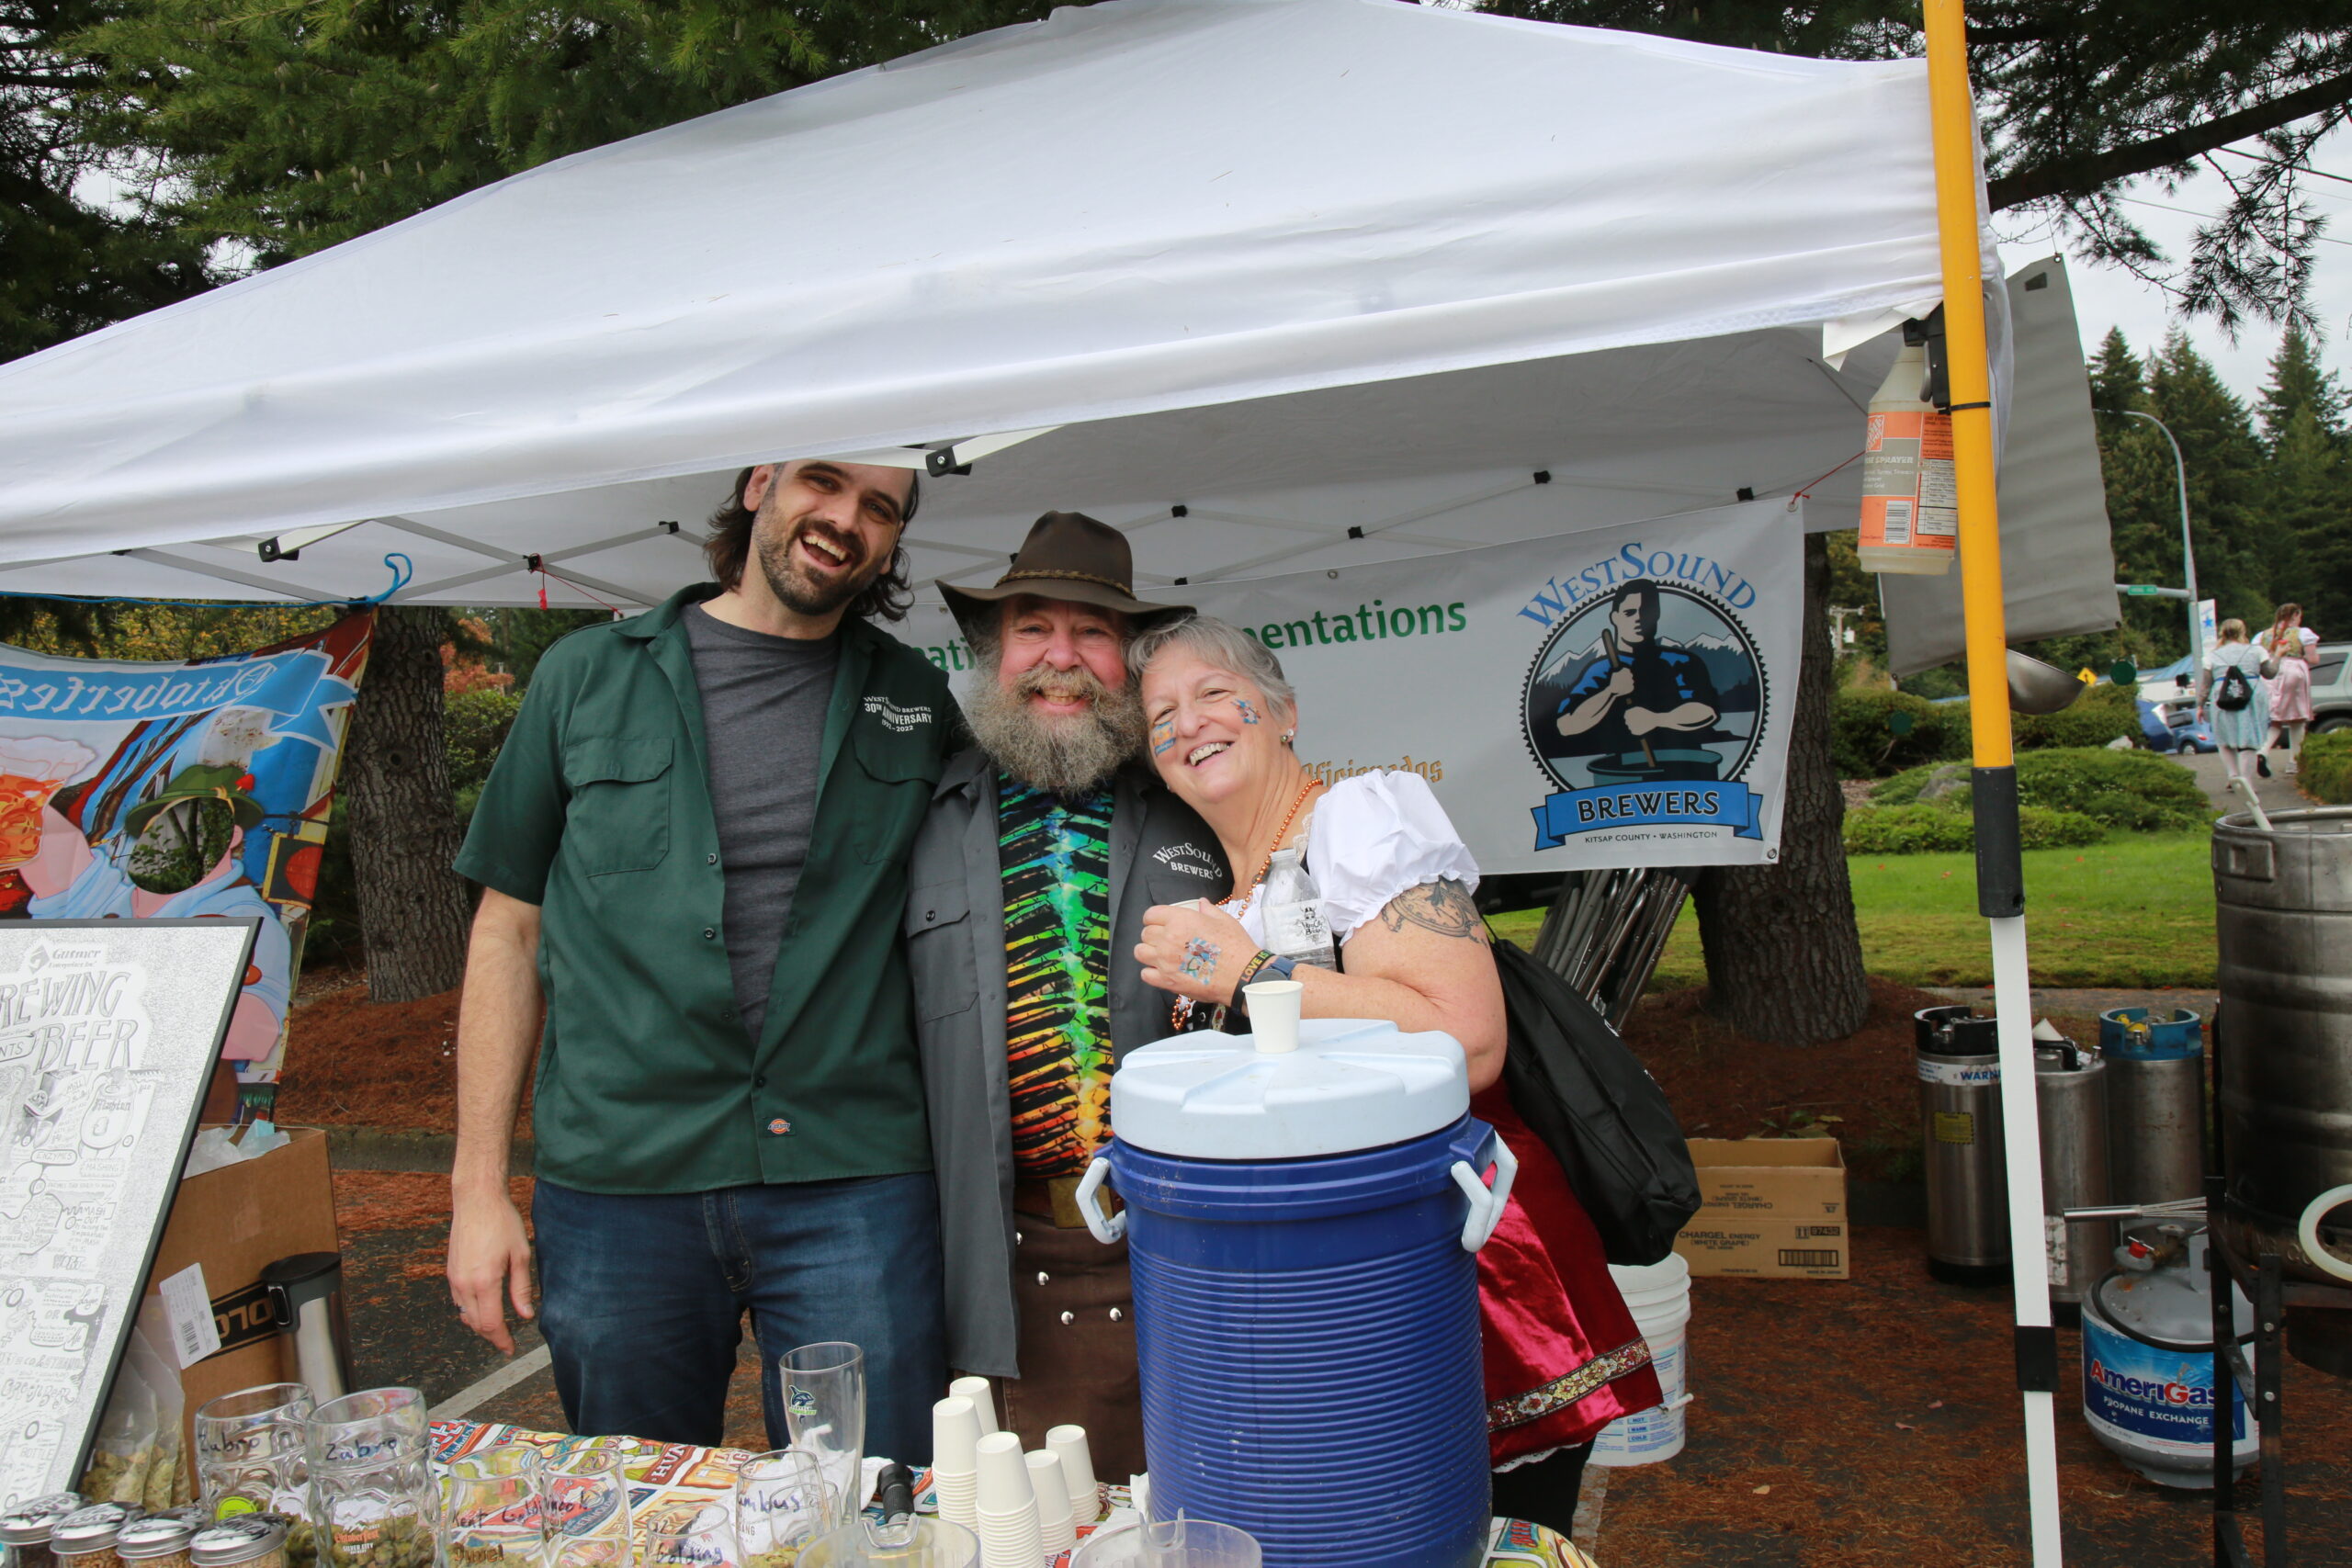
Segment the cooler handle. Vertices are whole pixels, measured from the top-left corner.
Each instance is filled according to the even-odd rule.
[[[1103,1213],[1097,1196],[1111,1170],[1108,1160],[1098,1156],[1090,1164],[1077,1189],[1074,1201],[1090,1232],[1097,1241],[1105,1245],[1114,1244],[1123,1237],[1127,1224],[1127,1214],[1124,1212],[1108,1215]]]
[[[1486,1145],[1479,1154],[1482,1164],[1490,1156],[1498,1173],[1490,1190],[1469,1161],[1457,1158],[1450,1168],[1450,1175],[1469,1201],[1469,1212],[1462,1230],[1461,1244],[1465,1251],[1476,1253],[1483,1247],[1500,1223],[1519,1167],[1518,1158],[1502,1138],[1489,1128]]]

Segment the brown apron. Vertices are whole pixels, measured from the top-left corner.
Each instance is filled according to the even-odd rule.
[[[1138,1371],[1126,1243],[1103,1246],[1084,1229],[1057,1227],[1050,1213],[1023,1182],[1016,1197],[1014,1280],[1021,1378],[997,1380],[997,1394],[1004,1424],[1029,1447],[1043,1447],[1049,1427],[1070,1423],[1085,1427],[1097,1481],[1119,1484],[1145,1469]]]

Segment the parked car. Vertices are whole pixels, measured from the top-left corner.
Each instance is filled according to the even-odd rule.
[[[2316,647],[2309,668],[2313,710],[2312,731],[2320,732],[2352,728],[2352,642],[2323,642]]]
[[[2159,752],[2187,751],[2211,753],[2220,750],[2209,722],[2198,716],[2194,698],[2156,702],[2142,696],[2137,702],[2143,748]]]

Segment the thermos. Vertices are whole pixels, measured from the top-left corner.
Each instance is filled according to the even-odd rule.
[[[2010,1261],[1996,1020],[1976,1017],[1967,1006],[1944,1006],[1914,1014],[1928,1206],[1928,1266],[1931,1275],[1953,1283],[1985,1284],[2007,1280]]]
[[[2100,1054],[2109,1063],[2110,1194],[2115,1203],[2140,1205],[2197,1198],[2203,1192],[2203,1044],[2199,1014],[2181,1009],[2167,1018],[2154,1018],[2145,1007],[2111,1010],[2100,1015]]]
[[[318,1404],[343,1396],[352,1386],[348,1331],[343,1291],[340,1255],[330,1251],[294,1255],[265,1266],[260,1277],[276,1325],[284,1337],[283,1365],[288,1380],[306,1386]]]
[[[1498,1220],[1517,1165],[1492,1129],[1471,1117],[1464,1053],[1451,1035],[1401,1032],[1388,1022],[1297,1019],[1295,982],[1250,987],[1253,1036],[1190,1032],[1133,1052],[1112,1080],[1113,1142],[1082,1181],[1078,1201],[1098,1239],[1129,1238],[1152,1514],[1229,1523],[1259,1541],[1266,1568],[1478,1568],[1489,1529],[1489,1470],[1475,1256]],[[1291,1022],[1269,1016],[1261,996],[1288,987]],[[1126,1209],[1106,1217],[1098,1200],[1106,1175]]]

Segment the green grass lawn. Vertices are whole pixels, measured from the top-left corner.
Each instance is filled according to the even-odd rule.
[[[2211,987],[2215,976],[2214,900],[2210,865],[2209,832],[2155,835],[2120,834],[2086,848],[2027,852],[2024,855],[2031,974],[2037,985],[2076,987]],[[1866,967],[1873,975],[1916,986],[1988,985],[1992,980],[1985,921],[1975,911],[1973,855],[1943,853],[1849,859]],[[1695,915],[1687,907],[1667,947],[1654,984],[1661,988],[1705,982]],[[1528,909],[1495,917],[1495,930],[1525,946],[1532,942],[1543,911]]]

